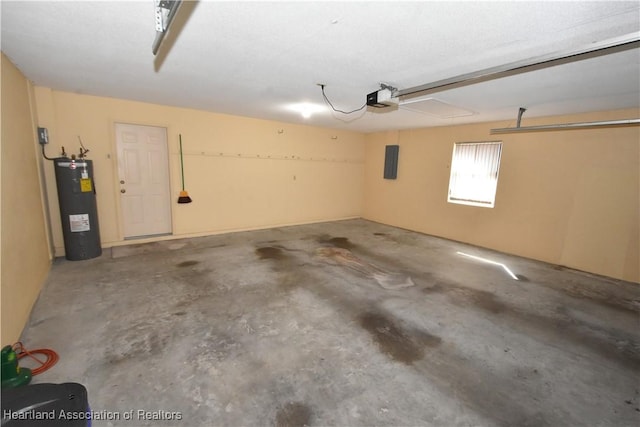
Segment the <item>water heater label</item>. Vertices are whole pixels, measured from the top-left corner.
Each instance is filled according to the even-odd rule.
[[[92,183],[90,178],[83,178],[80,180],[80,184],[81,192],[91,192],[92,190]]]
[[[76,215],[69,215],[70,227],[70,232],[80,232],[89,231],[90,229],[89,214],[78,214]]]

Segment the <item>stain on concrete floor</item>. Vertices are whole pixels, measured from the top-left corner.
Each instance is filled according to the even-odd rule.
[[[189,261],[184,261],[177,264],[176,266],[179,267],[188,267],[193,266],[199,264],[199,261],[191,260],[187,260]]]
[[[410,365],[424,357],[424,346],[433,347],[438,345],[442,342],[439,337],[431,335],[424,331],[416,336],[398,326],[394,320],[381,313],[367,312],[359,316],[360,325],[369,332],[379,347],[380,351],[397,361],[405,364]]]
[[[328,235],[322,235],[318,237],[317,236],[316,241],[321,244],[349,250],[349,249],[353,249],[356,245],[349,241],[348,237],[332,237]]]
[[[269,246],[267,247],[261,247],[256,249],[256,254],[262,259],[283,259],[284,255],[282,249],[275,247]]]
[[[490,292],[457,285],[438,285],[421,289],[425,294],[440,293],[445,294],[451,302],[457,306],[467,308],[475,308],[500,317],[512,327],[540,340],[551,341],[555,339],[564,339],[567,346],[575,346],[577,351],[587,350],[598,353],[604,357],[624,366],[631,367],[640,371],[640,342],[638,338],[638,334],[630,333],[608,327],[604,328],[598,325],[579,322],[561,307],[555,309],[554,315],[546,315],[509,306],[502,301],[494,294]]]
[[[310,426],[312,413],[311,409],[303,403],[299,402],[290,402],[278,410],[275,422],[276,427],[299,427]]]
[[[500,259],[529,282],[515,281],[500,271],[457,262],[456,251],[469,252],[468,246],[360,220],[352,220],[179,240],[118,250],[120,256],[75,262],[57,259],[22,338],[29,347],[53,347],[62,357],[55,368],[35,378],[35,382],[82,382],[88,389],[93,410],[127,411],[133,409],[181,411],[183,420],[161,425],[438,425],[636,425],[640,406],[640,341],[635,301],[640,301],[639,285],[602,278],[502,254]],[[410,276],[416,286],[386,290],[374,278],[380,272]],[[93,423],[99,426],[156,426],[158,421]],[[487,258],[497,254],[486,250]]]
[[[315,254],[322,260],[347,267],[359,272],[364,275],[373,279],[384,289],[394,290],[415,286],[410,276],[398,273],[386,271],[379,267],[356,256],[348,249],[341,247],[322,247],[315,250]]]

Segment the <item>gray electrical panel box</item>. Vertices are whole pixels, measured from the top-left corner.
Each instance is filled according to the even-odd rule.
[[[385,179],[396,179],[397,177],[398,160],[399,150],[399,145],[387,145],[385,148],[384,178]]]

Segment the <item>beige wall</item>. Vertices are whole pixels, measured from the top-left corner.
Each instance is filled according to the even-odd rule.
[[[173,235],[181,237],[355,217],[361,216],[363,207],[364,165],[364,134],[210,113],[202,111],[55,91],[44,87],[35,87],[35,95],[40,126],[48,127],[51,143],[48,148],[48,156],[56,156],[63,144],[68,153],[78,153],[78,134],[90,150],[89,157],[94,163],[100,231],[103,246],[123,244],[122,219],[120,214],[116,146],[114,128],[115,122],[165,127],[168,133],[172,199]],[[64,254],[53,167],[50,163],[45,166],[52,221],[53,238],[57,256]],[[178,148],[178,134],[183,138],[186,189],[193,200],[191,204],[175,204],[181,187]]]
[[[640,128],[635,127],[577,130],[499,135],[490,135],[490,129],[513,126],[513,121],[371,134],[367,136],[364,217],[379,222],[616,278],[640,282],[639,260]],[[503,148],[495,209],[475,207],[447,203],[449,171],[454,142],[503,140]],[[570,116],[523,120],[523,125],[547,124],[629,118],[639,117],[637,109]],[[386,144],[400,144],[398,180],[383,180],[384,149]]]
[[[2,344],[17,340],[48,271],[50,256],[44,212],[50,209],[52,242],[57,256],[64,254],[52,163],[41,160],[34,130],[37,125],[49,128],[48,154],[54,157],[62,144],[71,152],[78,152],[77,135],[81,136],[94,161],[102,241],[104,246],[123,244],[114,125],[119,122],[167,127],[169,142],[172,201],[176,201],[180,188],[178,133],[183,135],[187,189],[195,202],[183,205],[172,203],[173,238],[361,216],[367,219],[626,280],[640,281],[638,258],[640,130],[636,127],[490,136],[489,128],[512,125],[507,122],[377,133],[370,135],[210,113],[200,111],[61,92],[31,85],[3,55],[2,60],[2,196],[1,200],[2,228]],[[452,147],[456,141],[500,140],[504,142],[500,179],[494,210],[446,203]],[[525,120],[526,125],[638,117],[638,110]],[[381,179],[385,144],[401,145],[398,179],[393,181]]]
[[[31,85],[16,67],[2,53],[1,66],[1,102],[2,106],[1,115],[1,253],[1,342],[3,346],[15,342],[19,337],[41,288],[49,271],[50,261],[41,194],[40,177],[38,169],[39,155],[35,138],[35,129],[30,107]]]

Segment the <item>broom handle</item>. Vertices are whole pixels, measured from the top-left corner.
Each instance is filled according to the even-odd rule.
[[[182,187],[182,191],[186,190],[185,189],[184,178],[184,169],[183,160],[182,143],[181,134],[179,134],[180,155],[181,165],[181,171]]]

